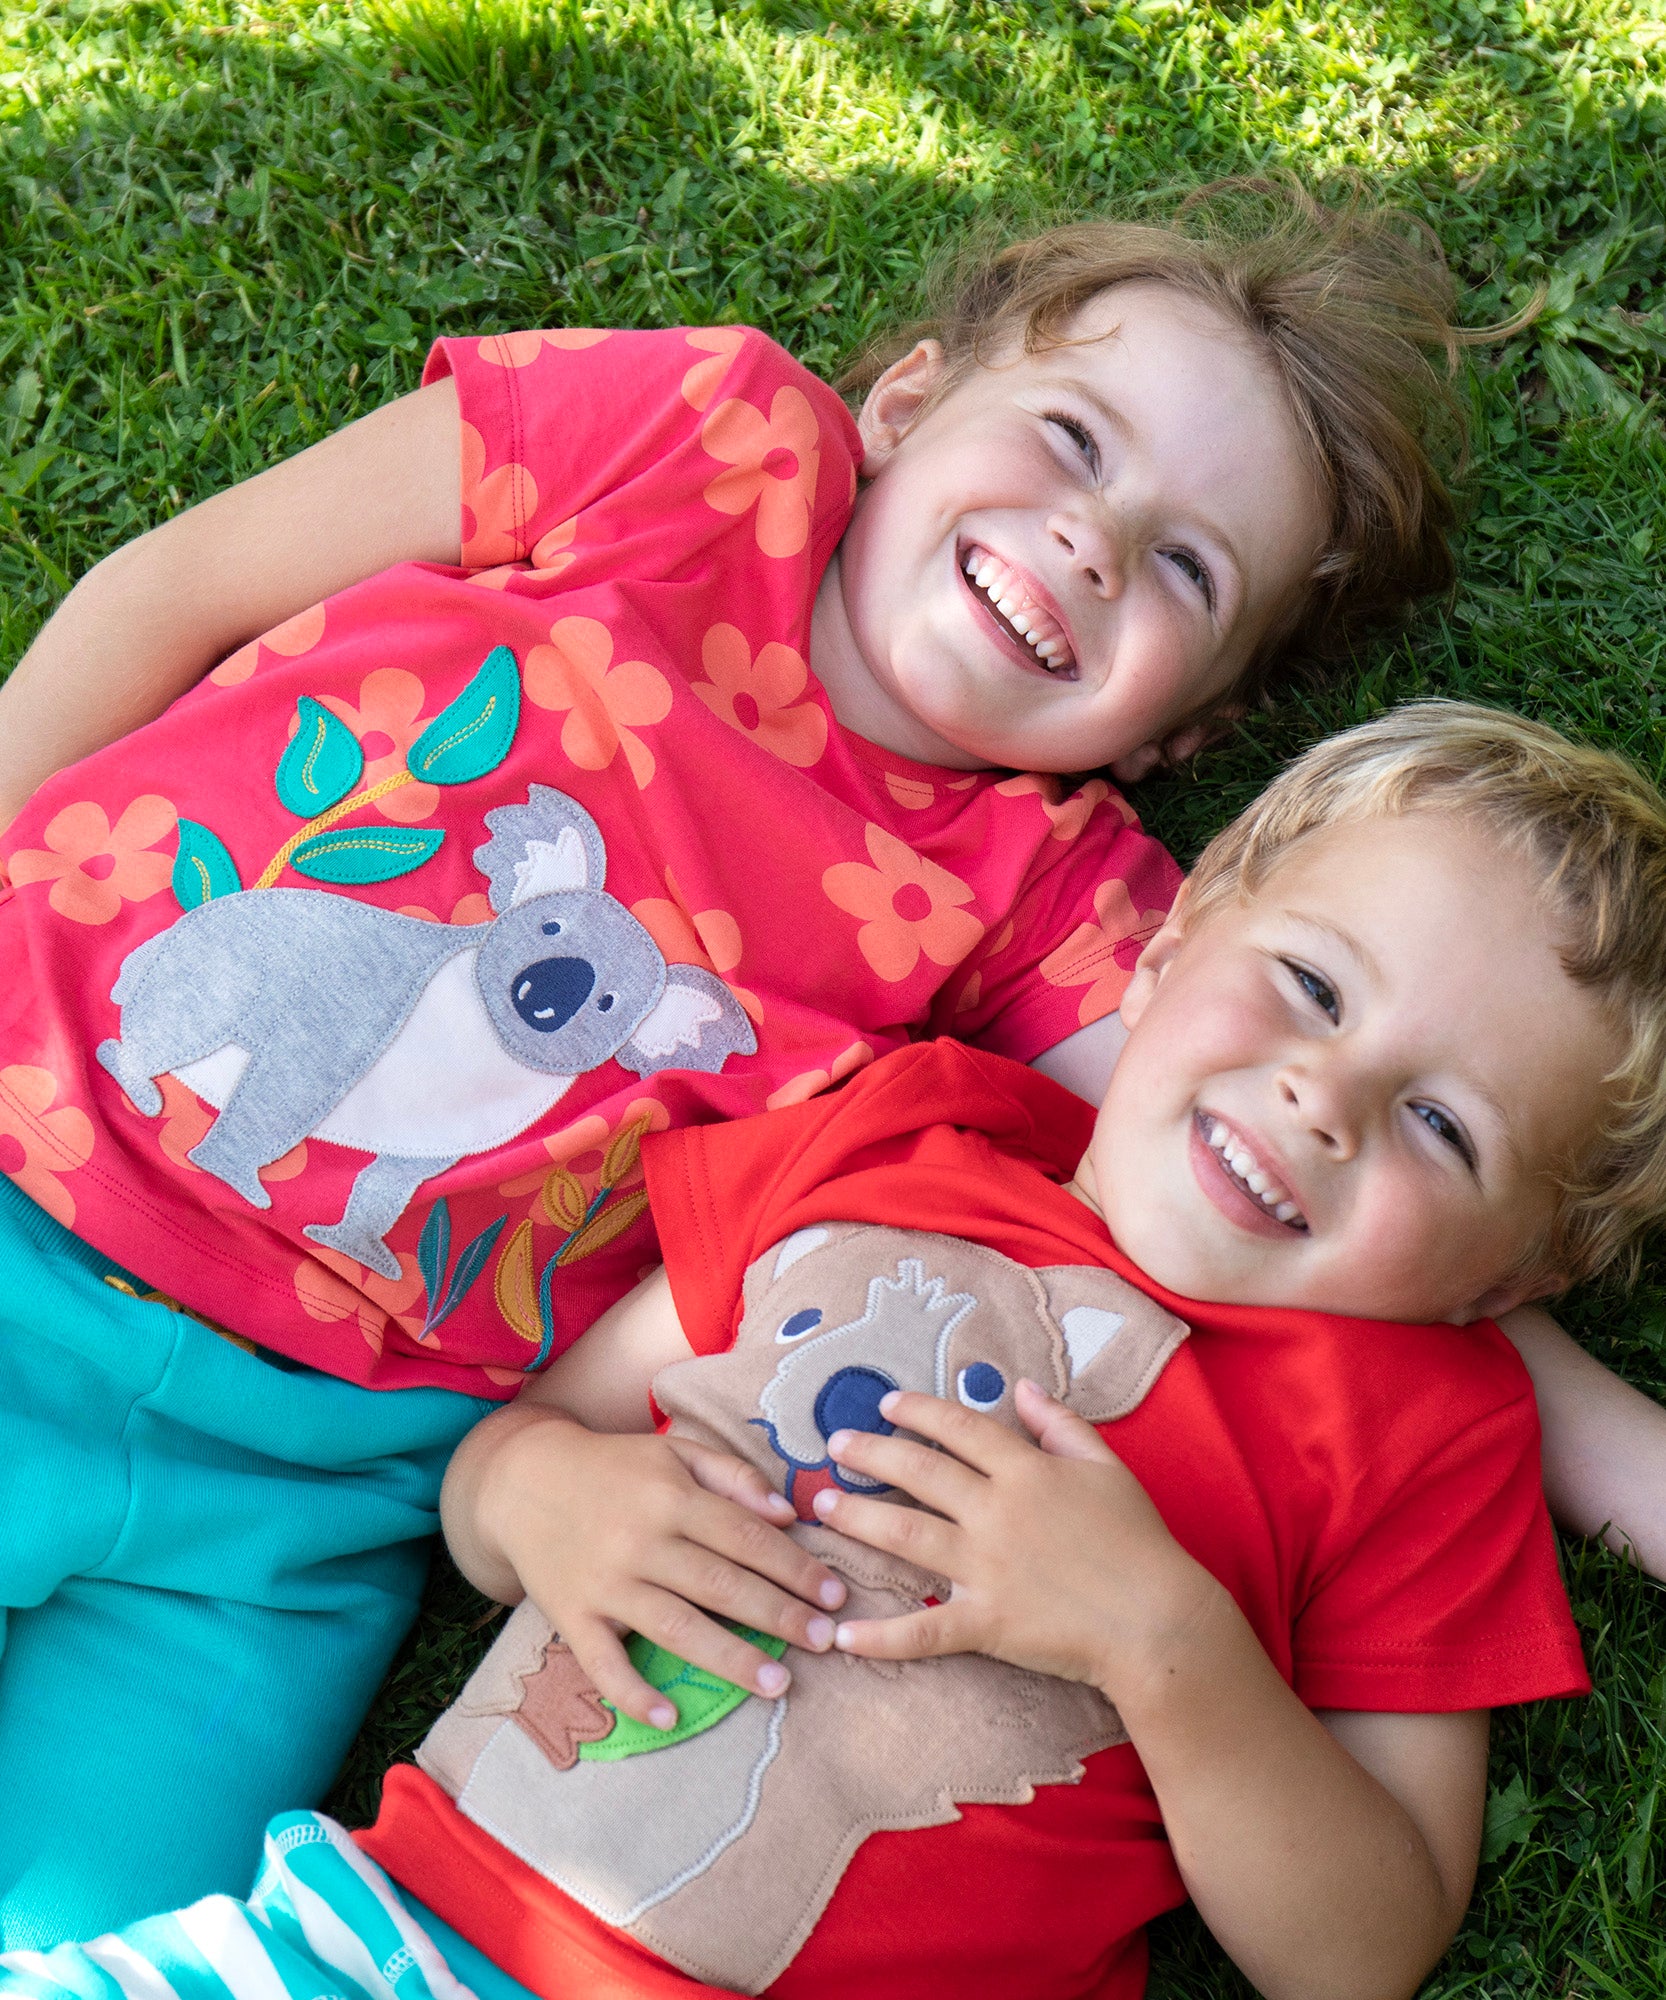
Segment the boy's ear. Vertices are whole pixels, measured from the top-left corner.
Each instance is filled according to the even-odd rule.
[[[1156,990],[1167,966],[1176,954],[1186,935],[1186,908],[1189,896],[1189,882],[1183,882],[1164,924],[1142,950],[1118,1009],[1125,1028],[1134,1028]]]
[[[1480,1318],[1497,1321],[1521,1306],[1550,1300],[1569,1288],[1572,1281],[1566,1275],[1539,1269],[1494,1287],[1473,1303],[1472,1307],[1456,1318],[1461,1325]]]
[[[858,417],[858,427],[865,450],[861,471],[865,478],[873,475],[899,444],[943,381],[945,358],[941,343],[934,339],[922,339],[909,353],[886,369],[867,394]]]

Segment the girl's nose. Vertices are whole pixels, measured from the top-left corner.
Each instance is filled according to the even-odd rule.
[[[1121,537],[1110,523],[1084,514],[1061,514],[1050,519],[1049,530],[1083,580],[1098,594],[1113,600],[1121,595],[1125,584],[1125,558]]]

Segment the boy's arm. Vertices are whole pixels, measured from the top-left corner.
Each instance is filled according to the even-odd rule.
[[[1587,1353],[1541,1308],[1524,1306],[1498,1322],[1517,1347],[1532,1376],[1541,1418],[1544,1483],[1552,1514],[1561,1526],[1578,1534],[1601,1535],[1610,1547],[1625,1551],[1654,1576],[1666,1578],[1666,1409],[1622,1380]]]
[[[621,1635],[633,1630],[700,1668],[767,1695],[781,1694],[791,1676],[774,1658],[706,1615],[708,1611],[811,1650],[826,1651],[834,1631],[824,1612],[844,1601],[843,1584],[782,1531],[794,1512],[754,1468],[727,1454],[654,1433],[649,1388],[660,1368],[691,1355],[662,1268],[619,1301],[510,1404],[479,1422],[454,1452],[441,1492],[442,1523],[452,1556],[475,1587],[507,1604],[529,1595],[559,1632],[604,1697],[642,1722],[668,1729],[677,1711],[630,1666]]]
[[[398,399],[278,465],[191,508],[113,552],[77,582],[0,690],[0,830],[48,776],[150,721],[236,647],[322,598],[404,560],[458,563],[461,552],[458,416],[455,385],[448,379]]]
[[[1485,1800],[1486,1713],[1438,1716],[1333,1715],[1321,1723],[1279,1675],[1229,1593],[1174,1541],[1142,1487],[1091,1428],[1030,1384],[1020,1384],[1018,1406],[1041,1451],[994,1420],[923,1395],[889,1396],[880,1407],[889,1420],[940,1447],[939,1451],[898,1434],[842,1433],[829,1442],[837,1463],[913,1495],[922,1510],[829,1490],[816,1509],[831,1525],[954,1581],[949,1602],[907,1617],[841,1625],[840,1647],[872,1657],[905,1658],[972,1650],[1095,1685],[1115,1704],[1148,1773],[1188,1889],[1220,1942],[1270,2000],[1382,2000],[1411,1993],[1453,1937],[1473,1884]]]

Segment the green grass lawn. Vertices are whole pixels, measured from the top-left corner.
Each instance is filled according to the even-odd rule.
[[[0,7],[0,666],[12,662],[72,578],[121,539],[412,386],[432,335],[538,323],[758,322],[823,371],[900,311],[931,252],[980,215],[1026,215],[1269,164],[1368,176],[1430,220],[1472,293],[1471,320],[1497,319],[1547,283],[1548,309],[1533,330],[1479,361],[1467,384],[1476,444],[1460,587],[1453,602],[1363,661],[1345,689],[1289,701],[1191,771],[1146,786],[1140,808],[1186,860],[1296,745],[1403,695],[1441,690],[1509,704],[1624,747],[1666,776],[1666,446],[1658,399],[1666,347],[1666,20],[1658,0],[1265,0],[930,0],[834,6],[694,0],[404,0],[239,6],[228,0],[44,0]],[[1666,1687],[1657,1590],[1596,1549],[1569,1545],[1568,1576],[1598,1690],[1594,1700],[1511,1713],[1497,1724],[1487,1861],[1471,1918],[1427,1995],[1666,1995],[1654,1823],[1666,1766]],[[367,1817],[383,1762],[409,1747],[489,1636],[485,1605],[444,1575],[338,1790],[336,1809]],[[1596,1351],[1646,1388],[1666,1393],[1666,1271],[1634,1297],[1593,1289],[1569,1313]],[[1153,1992],[1166,1997],[1247,1992],[1192,1921],[1161,1927]]]

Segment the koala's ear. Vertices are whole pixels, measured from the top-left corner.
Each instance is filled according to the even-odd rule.
[[[1063,1395],[1068,1406],[1091,1422],[1104,1423],[1125,1416],[1140,1404],[1189,1332],[1188,1326],[1118,1276],[1100,1267],[1062,1266],[1036,1271],[1063,1339],[1068,1384]]]
[[[671,1067],[717,1073],[730,1054],[752,1054],[758,1045],[749,1019],[724,983],[701,968],[684,964],[667,965],[665,986],[659,1000],[616,1054],[617,1062],[642,1077]]]
[[[605,885],[606,848],[594,820],[575,800],[548,786],[532,784],[526,804],[496,808],[485,815],[485,824],[493,838],[473,851],[474,864],[488,877],[491,908],[499,914],[534,895],[561,889],[584,888],[599,890]]]

